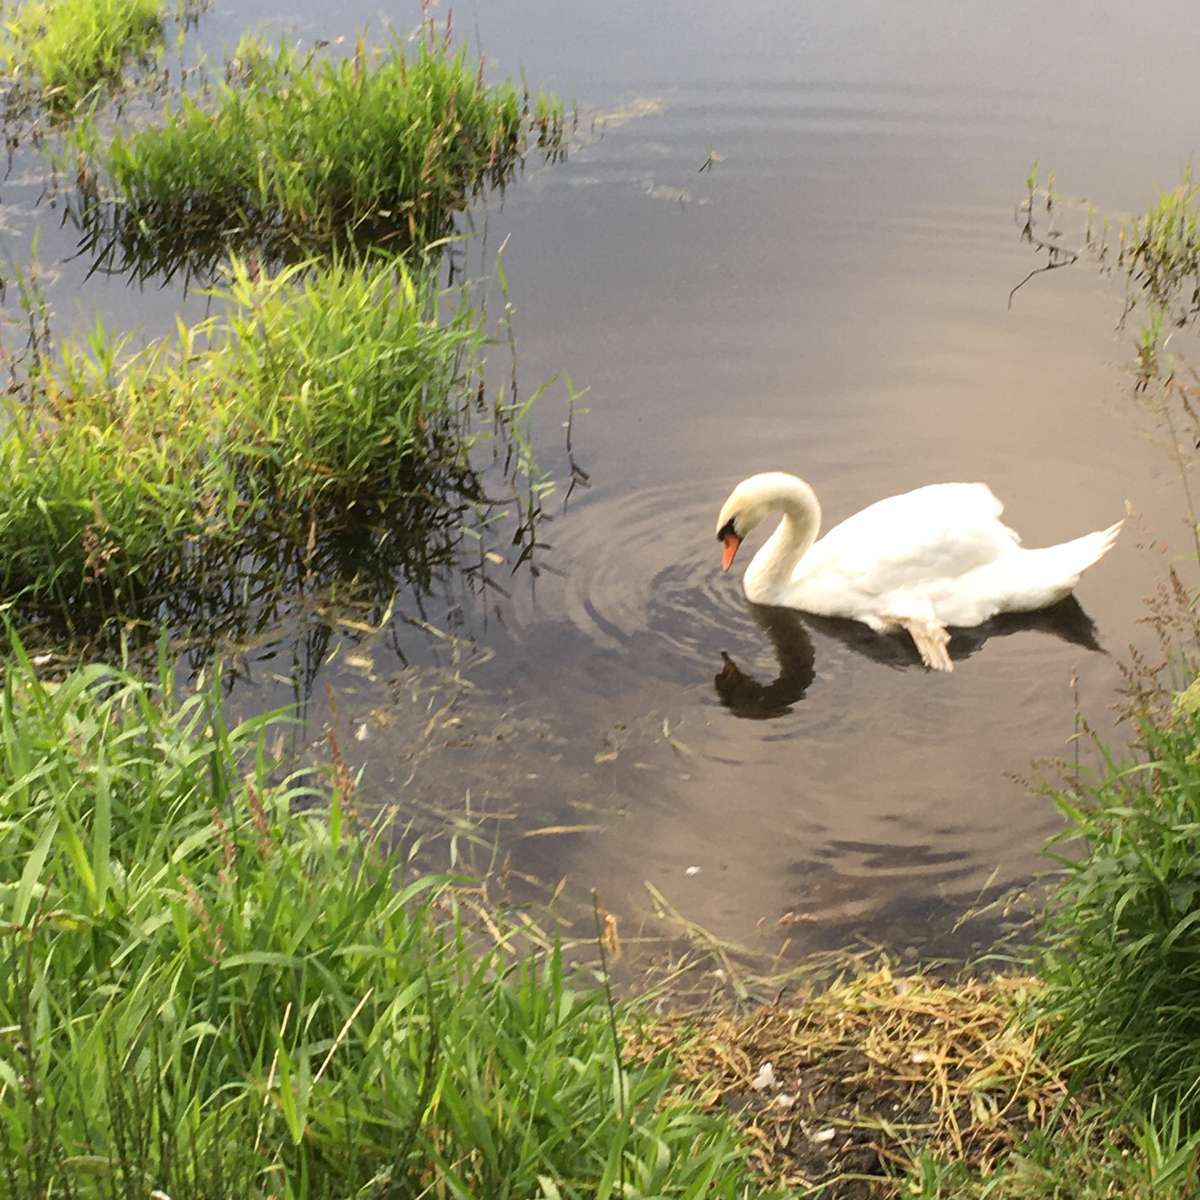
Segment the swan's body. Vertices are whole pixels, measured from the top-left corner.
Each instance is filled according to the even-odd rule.
[[[756,603],[783,606],[825,616],[855,619],[882,633],[907,629],[928,667],[950,671],[947,626],[975,626],[1002,612],[1030,612],[1053,604],[1073,591],[1083,571],[1112,548],[1122,523],[1059,545],[1033,550],[1022,549],[1018,535],[998,520],[1003,506],[983,483],[939,483],[876,502],[834,527],[818,541],[821,511],[812,487],[795,476],[772,471],[743,480],[726,501],[718,520],[718,537],[725,542],[725,570],[748,532],[772,511],[783,514],[779,525],[746,569],[743,584],[747,598]]]

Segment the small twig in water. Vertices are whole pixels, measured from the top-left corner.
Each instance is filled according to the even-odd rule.
[[[1046,248],[1051,254],[1051,260],[1046,264],[1032,270],[1011,290],[1008,297],[1007,308],[1011,311],[1014,295],[1036,275],[1071,265],[1078,260],[1078,253],[1073,251],[1067,251],[1060,248],[1041,244],[1040,248]],[[1065,256],[1056,259],[1055,254]]]

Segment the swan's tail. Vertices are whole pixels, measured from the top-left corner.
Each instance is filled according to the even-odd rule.
[[[1113,547],[1124,523],[1122,519],[1104,530],[1090,533],[1065,543],[1037,552],[1048,556],[1053,554],[1058,567],[1070,580],[1072,589],[1083,571],[1097,562]]]
[[[1097,562],[1114,546],[1124,521],[1119,521],[1106,529],[1093,532],[1067,542],[1045,548],[1023,551],[1021,568],[1010,581],[1012,594],[1006,607],[1012,611],[1030,611],[1063,599],[1073,591],[1084,571]]]

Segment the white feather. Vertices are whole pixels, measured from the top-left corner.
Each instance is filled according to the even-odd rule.
[[[951,671],[946,626],[975,626],[1002,612],[1029,612],[1051,605],[1073,591],[1083,571],[1111,549],[1123,522],[1059,545],[1033,550],[1022,549],[1018,535],[999,520],[1003,505],[983,483],[940,483],[878,501],[834,527],[818,541],[821,512],[812,487],[795,476],[774,472],[753,476],[739,484],[722,508],[718,531],[731,523],[740,538],[769,513],[780,512],[780,524],[746,569],[743,585],[748,598],[757,603],[785,606],[820,615],[856,619],[881,632],[907,629],[928,666]]]

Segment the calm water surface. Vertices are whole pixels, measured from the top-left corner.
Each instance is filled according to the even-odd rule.
[[[1061,191],[1131,210],[1174,181],[1191,153],[1200,88],[1185,38],[1194,10],[1173,0],[1135,17],[1127,5],[748,1],[745,5],[675,0],[634,7],[590,0],[482,0],[455,6],[455,27],[497,74],[519,72],[580,104],[579,144],[564,165],[536,165],[479,220],[481,264],[503,243],[526,386],[562,371],[589,392],[574,426],[574,449],[593,480],[545,527],[544,571],[483,605],[457,591],[430,620],[471,640],[467,649],[402,628],[399,638],[344,641],[323,673],[372,798],[498,812],[498,851],[516,870],[601,900],[635,924],[652,911],[647,881],[713,933],[766,950],[835,944],[860,935],[888,945],[963,950],[987,931],[950,933],[965,908],[1037,869],[1039,846],[1056,825],[1048,803],[1017,782],[1035,759],[1067,754],[1073,726],[1072,672],[1089,715],[1104,726],[1129,642],[1144,643],[1142,598],[1184,538],[1180,486],[1151,420],[1132,403],[1119,286],[1083,266],[1033,280],[1007,309],[1008,292],[1036,262],[1018,240],[1012,212],[1032,160],[1056,171]],[[795,471],[814,483],[831,524],[877,498],[931,481],[985,479],[1028,545],[1049,544],[1113,522],[1129,501],[1139,518],[1078,591],[1081,610],[991,629],[954,645],[964,656],[952,677],[927,675],[903,646],[839,624],[749,610],[735,576],[721,576],[714,515],[733,483],[763,468]],[[279,4],[217,1],[199,30],[210,51],[227,50],[254,21],[303,42],[415,24],[416,6]],[[176,292],[133,291],[64,260],[51,295],[64,328],[100,309],[117,323],[162,329],[182,302]],[[21,159],[4,193],[10,255],[21,261],[34,222],[44,224],[42,258],[58,264],[72,245],[52,213],[32,207],[40,187],[33,159]],[[249,661],[245,702],[278,701],[287,652],[267,648]],[[562,475],[562,402],[552,391],[535,425],[543,464]],[[328,693],[318,685],[308,708],[314,733],[330,718]]]

